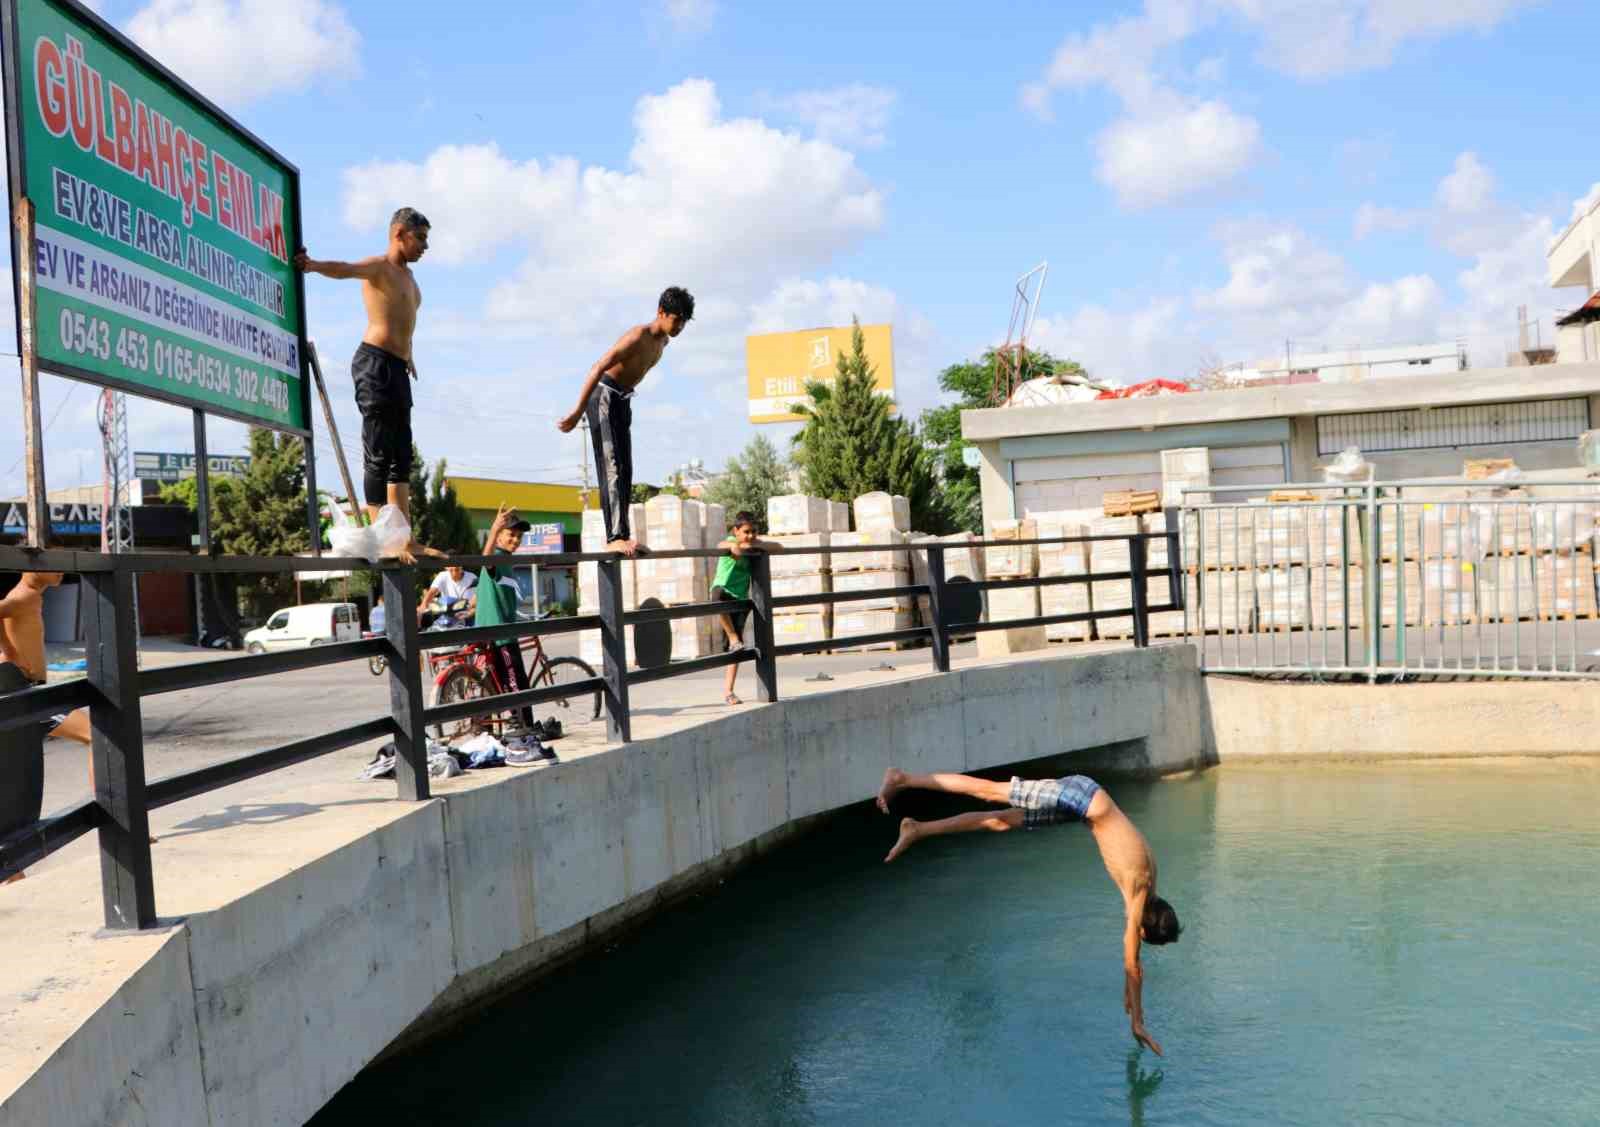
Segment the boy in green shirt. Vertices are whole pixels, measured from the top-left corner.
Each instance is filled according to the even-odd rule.
[[[756,537],[756,518],[749,511],[741,511],[734,517],[729,536],[718,545],[730,553],[720,559],[711,588],[712,600],[717,602],[748,599],[751,575],[748,556],[752,552],[777,552],[783,550],[783,545],[775,541],[763,541]],[[732,652],[743,647],[742,635],[748,611],[738,611],[718,616]],[[732,706],[743,703],[733,692],[739,665],[734,664],[727,667],[725,682],[725,703]]]
[[[519,592],[511,566],[486,567],[480,570],[474,624],[478,626],[506,624],[518,621]],[[520,544],[522,535],[532,527],[528,522],[517,517],[515,509],[502,504],[487,535],[484,548],[484,555],[512,555]],[[529,684],[518,638],[497,639],[490,649],[490,656],[500,683],[519,691],[528,689]],[[524,727],[530,734],[536,730],[531,706],[526,706],[518,711]],[[546,750],[547,758],[556,758]]]

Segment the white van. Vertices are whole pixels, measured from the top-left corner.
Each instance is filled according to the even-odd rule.
[[[341,602],[294,606],[276,611],[264,625],[248,632],[244,635],[245,650],[253,654],[356,640],[360,638],[359,616],[355,603]]]

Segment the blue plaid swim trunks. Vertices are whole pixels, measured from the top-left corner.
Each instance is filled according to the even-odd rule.
[[[1076,775],[1052,780],[1025,780],[1013,776],[1008,800],[1010,805],[1024,811],[1023,827],[1029,829],[1083,820],[1094,797],[1102,788],[1095,781],[1085,776]]]

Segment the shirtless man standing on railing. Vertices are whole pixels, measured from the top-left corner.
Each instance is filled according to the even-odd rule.
[[[44,591],[61,583],[61,572],[25,572],[16,586],[0,602],[0,696],[46,684],[47,667],[42,606]],[[43,743],[24,728],[5,731],[0,736],[23,735],[19,748],[12,739],[0,751],[0,836],[37,822],[42,811],[43,787]],[[88,746],[91,742],[89,710],[82,708],[38,722],[40,735],[67,738]],[[5,884],[23,878],[20,872],[6,879]]]
[[[362,415],[363,491],[369,519],[386,503],[397,507],[410,524],[409,491],[413,447],[411,418],[413,402],[410,381],[418,376],[413,357],[413,337],[421,299],[420,288],[409,266],[426,254],[430,225],[425,216],[406,206],[392,215],[386,252],[354,263],[312,260],[303,248],[293,258],[298,269],[336,279],[360,279],[368,326],[351,365],[358,409]],[[399,559],[412,564],[416,553],[443,555],[439,551],[425,547],[413,539]]]

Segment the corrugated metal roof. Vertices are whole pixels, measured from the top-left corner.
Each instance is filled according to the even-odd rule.
[[[1600,319],[1600,291],[1597,291],[1584,303],[1556,321],[1557,326],[1592,322]]]

